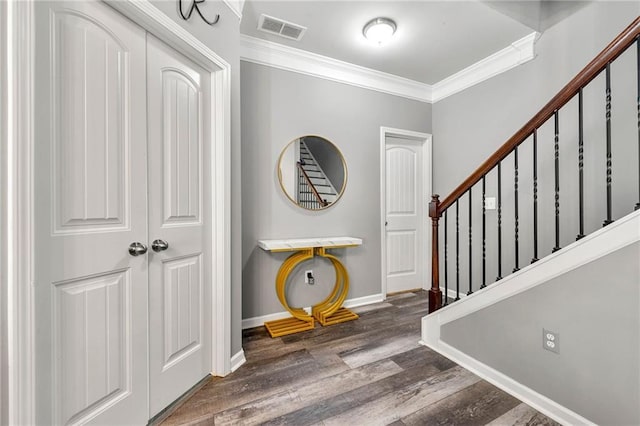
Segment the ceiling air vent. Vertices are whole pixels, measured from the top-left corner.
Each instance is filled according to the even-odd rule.
[[[298,41],[302,38],[307,28],[302,26],[263,14],[259,17],[258,30],[281,36],[290,39]]]

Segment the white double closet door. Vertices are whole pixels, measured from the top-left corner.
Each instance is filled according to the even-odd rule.
[[[210,180],[211,103],[210,74],[163,43],[102,2],[72,2],[61,3],[36,2],[36,50],[34,186],[34,242],[36,406],[37,424],[144,424],[211,371],[211,301]],[[161,243],[152,249],[154,239],[169,243],[165,251]],[[129,246],[138,247],[139,256],[130,255]]]

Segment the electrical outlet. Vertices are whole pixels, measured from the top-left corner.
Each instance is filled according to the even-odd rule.
[[[488,210],[495,210],[496,208],[496,198],[494,197],[486,197],[485,200],[485,209]]]
[[[552,352],[559,354],[560,344],[559,333],[543,329],[543,348]]]
[[[315,279],[313,275],[313,271],[312,270],[308,270],[306,271],[305,272],[305,284],[314,285],[315,281]]]

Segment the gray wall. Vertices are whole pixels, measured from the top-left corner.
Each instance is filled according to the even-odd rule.
[[[441,337],[443,341],[596,423],[606,425],[640,425],[640,268],[640,243],[635,243],[554,279],[542,285],[443,326]],[[542,328],[559,333],[560,353],[556,354],[542,349]]]
[[[446,196],[525,123],[640,13],[640,2],[593,2],[544,32],[536,44],[537,57],[531,61],[436,103],[433,107],[434,168],[434,192]],[[619,218],[631,212],[637,200],[638,183],[635,48],[633,47],[612,64],[613,206],[613,219]],[[585,138],[585,182],[586,234],[600,228],[605,217],[605,184],[606,180],[605,137],[605,95],[604,74],[584,90]],[[577,99],[560,110],[560,248],[574,242],[578,231]],[[554,246],[554,202],[553,119],[540,129],[538,134],[539,184],[539,258],[549,254]],[[528,265],[533,256],[533,224],[532,143],[529,139],[519,149],[519,217],[520,267]],[[514,267],[514,176],[512,155],[503,162],[502,178],[503,186],[503,265],[502,276],[508,275]],[[473,254],[473,288],[478,288],[481,283],[482,270],[481,207],[481,184],[473,188]],[[468,199],[465,195],[460,201],[461,258],[460,263],[461,290],[468,291]],[[487,283],[491,283],[497,275],[497,211],[487,211]],[[455,242],[455,208],[448,214],[449,256],[449,288],[455,287]],[[486,177],[487,196],[496,197],[496,171]]]
[[[322,236],[351,236],[364,238],[362,247],[338,250],[338,254],[350,273],[351,283],[349,299],[381,293],[380,200],[380,176],[379,171],[380,125],[431,133],[431,105],[308,76],[242,61],[241,66],[242,106],[242,135],[243,317],[248,318],[284,311],[275,294],[274,282],[277,270],[289,253],[271,254],[257,248],[257,239],[271,239]],[[277,161],[281,151],[292,139],[309,134],[322,136],[336,144],[346,159],[348,178],[344,195],[336,204],[325,210],[313,212],[302,209],[290,202],[282,192],[277,179]],[[289,292],[292,305],[307,306],[320,301],[333,287],[333,270],[325,260],[317,259],[306,264],[293,277]],[[303,272],[312,268],[318,280],[314,287],[304,285]]]
[[[239,19],[223,2],[207,2],[200,6],[205,17],[217,13],[221,15],[219,23],[213,26],[206,25],[195,13],[190,21],[185,21],[178,16],[177,1],[151,0],[154,5],[191,33],[228,62],[231,66],[231,289],[231,355],[237,353],[242,347],[241,322],[242,279],[241,260],[241,201],[240,192],[241,188],[240,157],[240,89],[239,45]]]

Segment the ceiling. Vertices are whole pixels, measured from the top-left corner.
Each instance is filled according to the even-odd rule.
[[[449,0],[286,0],[282,1],[260,0],[246,0],[240,29],[242,34],[289,46],[431,85],[507,47],[512,43],[535,31],[542,32],[585,5],[588,1],[536,0],[491,0],[471,1]],[[304,37],[299,42],[257,30],[258,20],[262,13],[307,27]],[[366,41],[362,35],[363,26],[372,19],[381,16],[391,18],[397,23],[397,32],[390,42],[382,46],[375,46]]]
[[[307,0],[285,1],[246,0],[244,7],[240,33],[271,41],[428,84],[433,84],[506,47],[515,41],[533,32],[535,25],[528,26],[507,15],[494,6],[475,1],[313,1]],[[307,27],[307,31],[300,41],[291,40],[257,30],[258,20],[262,13]],[[388,17],[397,22],[397,32],[390,42],[382,46],[371,45],[362,35],[362,28],[369,20],[380,16]],[[526,10],[514,9],[521,15],[530,17]]]

